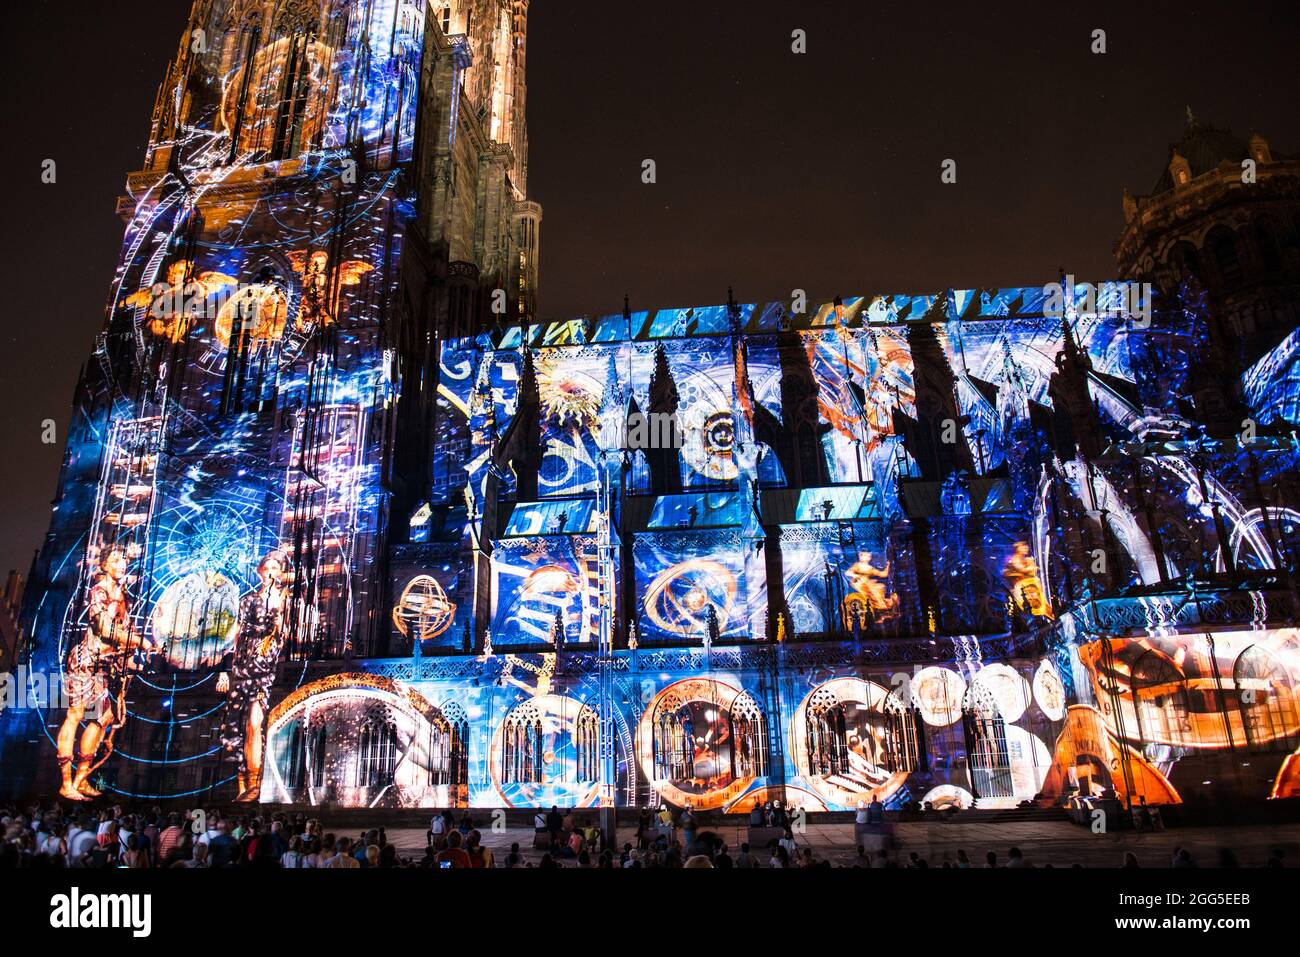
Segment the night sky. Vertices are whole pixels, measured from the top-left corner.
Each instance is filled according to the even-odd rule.
[[[947,16],[934,4],[720,2],[681,4],[533,1],[529,19],[528,86],[531,197],[542,203],[540,308],[544,317],[618,311],[627,291],[635,308],[720,303],[730,283],[743,302],[782,297],[801,287],[813,298],[884,291],[921,292],[947,287],[1034,285],[1053,280],[1062,265],[1083,279],[1112,276],[1111,249],[1122,225],[1121,186],[1141,194],[1153,186],[1191,107],[1201,121],[1267,137],[1276,152],[1300,151],[1295,60],[1300,31],[1300,4],[1276,3],[955,4]],[[98,331],[123,229],[113,210],[127,172],[140,166],[155,89],[180,38],[189,4],[183,0],[119,0],[109,3],[23,2],[8,5],[9,41],[5,53],[6,310],[0,362],[0,487],[4,488],[0,567],[26,569],[47,525],[76,376]],[[58,421],[58,445],[41,444],[41,421]],[[957,184],[940,184],[940,163],[957,160]],[[1091,31],[1106,29],[1108,53],[1090,53]],[[806,30],[808,53],[791,53],[791,30]],[[41,162],[58,162],[57,184],[41,184]],[[656,160],[658,183],[641,183],[641,162]]]

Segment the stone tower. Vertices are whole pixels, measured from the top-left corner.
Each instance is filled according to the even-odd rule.
[[[53,514],[24,613],[25,655],[40,670],[56,675],[88,631],[87,597],[113,566],[125,595],[121,616],[153,650],[122,648],[150,678],[132,684],[132,713],[156,713],[162,705],[159,678],[227,669],[242,597],[257,589],[268,555],[283,569],[284,605],[280,661],[343,661],[381,651],[388,630],[384,571],[393,543],[402,541],[411,515],[430,495],[441,348],[447,334],[532,315],[536,286],[538,205],[528,201],[524,65],[527,0],[473,0],[441,7],[421,0],[194,0],[185,32],[158,90],[141,168],[129,174],[117,209],[126,231],[101,330],[80,380]],[[101,766],[105,787],[155,794],[219,787],[229,762],[196,762],[187,757],[211,746],[212,729],[180,717],[221,707],[201,681],[174,701],[178,718],[167,726],[126,717],[114,730],[118,755]],[[61,765],[98,760],[60,750]],[[160,767],[182,769],[164,783]]]
[[[1123,192],[1124,227],[1114,251],[1120,274],[1123,279],[1150,281],[1169,294],[1189,277],[1205,288],[1210,309],[1226,335],[1238,344],[1241,355],[1234,357],[1243,369],[1300,324],[1300,159],[1274,151],[1265,137],[1253,132],[1247,139],[1196,119],[1189,108],[1181,139],[1170,145],[1167,161],[1150,192],[1141,196]]]

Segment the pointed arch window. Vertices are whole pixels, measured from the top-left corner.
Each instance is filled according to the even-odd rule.
[[[305,751],[305,734],[301,722],[295,721],[290,728],[283,766],[286,768],[285,781],[285,787],[291,791],[296,791],[301,787],[306,774]]]
[[[1014,795],[1014,784],[1006,731],[1006,722],[987,693],[972,692],[968,696],[963,712],[963,728],[967,752],[967,761],[972,793],[978,798],[991,798],[1010,797]]]
[[[368,718],[362,727],[358,750],[357,787],[375,789],[391,786],[394,782],[398,755],[396,733],[391,723],[381,716],[376,715]]]
[[[436,787],[450,784],[452,774],[453,732],[452,723],[439,711],[431,715],[428,746],[429,785]]]
[[[500,776],[503,783],[543,783],[545,742],[541,714],[536,705],[529,700],[511,711],[502,726],[502,751]]]
[[[768,772],[767,739],[766,723],[763,714],[756,701],[746,692],[738,696],[732,705],[731,714],[733,747],[731,752],[733,779],[767,776]]]
[[[1234,285],[1242,280],[1242,269],[1237,246],[1236,236],[1229,228],[1221,226],[1211,231],[1207,239],[1207,245],[1214,259],[1221,282],[1225,285]]]
[[[923,769],[925,760],[924,724],[919,711],[914,707],[890,707],[885,710],[883,755],[885,768],[891,773],[910,772]]]
[[[1174,260],[1174,264],[1184,277],[1191,277],[1203,283],[1204,279],[1200,258],[1196,249],[1191,243],[1184,241],[1177,244]]]
[[[685,709],[661,712],[654,725],[654,753],[656,778],[663,780],[687,780],[694,777],[693,722]]]
[[[849,767],[849,757],[846,706],[832,697],[818,692],[809,703],[807,715],[807,750],[811,774],[824,777],[847,774]]]
[[[1266,220],[1261,220],[1255,224],[1256,242],[1260,255],[1261,263],[1265,272],[1269,274],[1280,272],[1282,268],[1281,258],[1276,236],[1270,223]]]
[[[308,732],[309,750],[309,787],[316,789],[326,787],[328,728],[327,724],[322,724]]]
[[[443,707],[442,712],[448,726],[448,748],[447,753],[448,783],[453,790],[452,799],[454,803],[467,797],[469,780],[469,744],[470,736],[468,719],[463,709],[459,704],[453,702]]]
[[[575,761],[577,780],[581,782],[595,781],[598,777],[599,755],[599,719],[595,710],[584,704],[581,708],[574,727],[575,741]]]

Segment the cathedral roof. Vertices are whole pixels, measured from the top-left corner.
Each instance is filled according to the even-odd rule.
[[[1179,141],[1169,145],[1169,155],[1164,168],[1152,191],[1152,195],[1159,195],[1173,190],[1174,184],[1168,163],[1176,152],[1188,161],[1193,179],[1214,169],[1225,161],[1240,167],[1241,161],[1250,157],[1248,142],[1230,131],[1199,122],[1188,109],[1188,121]]]

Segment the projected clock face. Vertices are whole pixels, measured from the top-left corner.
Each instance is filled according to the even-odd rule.
[[[960,718],[962,706],[967,691],[965,682],[960,675],[949,669],[931,666],[920,670],[912,680],[912,691],[916,706],[926,723],[934,727],[944,727],[952,724]]]
[[[313,335],[333,318],[306,294],[305,284],[316,280],[312,275],[297,283],[293,266],[265,262],[252,269],[253,277],[237,275],[182,259],[165,266],[155,263],[143,270],[138,289],[119,298],[119,306],[131,309],[137,359],[144,368],[155,367],[162,378],[171,348],[185,346],[191,363],[213,376],[224,377],[232,355],[238,357],[247,377],[262,380],[296,359]]]
[[[985,692],[996,705],[999,714],[1006,722],[1014,722],[1022,716],[1031,700],[1032,694],[1028,683],[1013,669],[1004,663],[995,663],[984,666],[972,680],[977,692]]]
[[[638,728],[638,748],[641,767],[661,800],[679,807],[714,808],[741,796],[755,770],[741,758],[735,735],[741,719],[738,704],[748,698],[729,682],[708,678],[688,678],[672,683],[657,694],[644,712]]]
[[[1065,716],[1066,692],[1061,678],[1055,667],[1045,659],[1039,666],[1033,680],[1033,689],[1034,699],[1047,717],[1053,721],[1060,721]]]
[[[887,802],[908,777],[908,771],[889,771],[885,748],[889,721],[887,709],[898,704],[889,689],[872,681],[840,676],[815,685],[799,704],[790,721],[791,750],[796,770],[805,785],[827,806],[852,807],[878,797]],[[843,751],[828,746],[830,735],[842,742]],[[842,729],[841,734],[834,734],[837,726]]]
[[[225,380],[233,370],[235,387],[256,393],[243,398],[265,398],[276,391],[277,372],[296,361],[316,335],[348,314],[352,293],[374,271],[372,250],[356,246],[357,259],[333,253],[333,234],[347,225],[331,216],[328,228],[314,230],[310,223],[289,224],[285,208],[308,207],[316,200],[308,190],[287,197],[277,194],[242,202],[234,212],[222,206],[202,206],[200,196],[218,185],[214,182],[199,187],[194,197],[182,198],[179,191],[152,205],[142,204],[131,234],[132,262],[116,292],[114,311],[129,310],[135,366],[121,370],[128,379],[137,368],[151,372],[161,384],[179,362]],[[248,221],[270,215],[286,231],[275,244],[242,245]],[[214,219],[205,226],[200,209]],[[176,255],[177,248],[198,250]]]
[[[244,365],[253,368],[274,368],[291,363],[301,352],[315,328],[296,319],[297,310],[289,292],[275,280],[244,285],[222,305],[211,323],[204,330],[197,330],[203,348],[197,363],[206,371],[217,376],[224,376],[232,355],[238,356]]]

